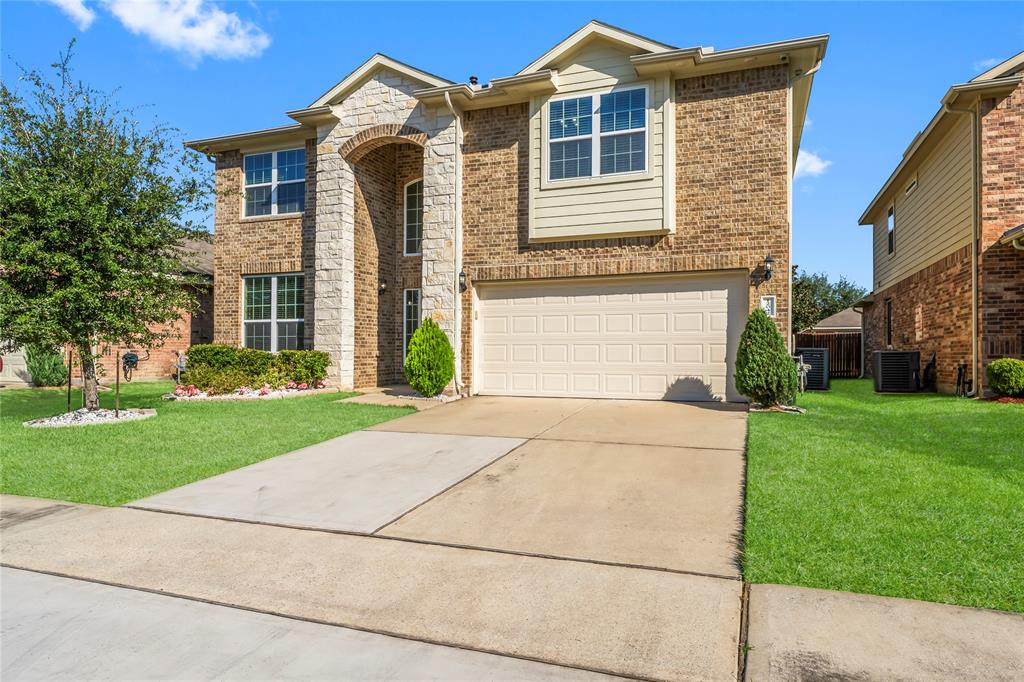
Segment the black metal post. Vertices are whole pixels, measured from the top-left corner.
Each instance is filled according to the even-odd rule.
[[[115,373],[115,419],[119,419],[120,395],[120,376],[121,372],[120,359],[120,351],[117,351],[115,360],[116,364]]]
[[[68,372],[67,395],[67,412],[71,411],[72,376],[72,351],[69,347],[67,356],[68,360],[67,368]]]

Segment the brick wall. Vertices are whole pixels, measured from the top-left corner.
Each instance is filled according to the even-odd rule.
[[[997,240],[1008,230],[1024,222],[1024,86],[1019,86],[1005,98],[982,101],[981,108],[981,237],[979,269],[980,313],[979,317],[980,349],[983,366],[1000,357],[1024,357],[1024,252],[1017,251],[1010,245],[1000,245]]]
[[[243,192],[242,154],[238,151],[218,153],[216,164],[216,188],[214,258],[214,342],[232,345],[241,345],[242,302],[242,277],[246,275],[303,272],[305,276],[305,333],[307,348],[312,346],[315,296],[314,287],[314,222],[316,199],[316,156],[315,140],[307,140],[306,145],[306,162],[305,211],[302,217],[243,217]]]
[[[952,392],[955,388],[957,365],[971,362],[971,248],[966,246],[893,285],[874,294],[874,304],[866,309],[863,319],[866,372],[871,375],[873,351],[885,349],[885,301],[891,298],[893,313],[892,340],[891,350],[920,350],[922,371],[932,353],[936,353],[938,389],[942,392]]]
[[[355,166],[355,337],[354,380],[356,387],[371,387],[404,381],[402,367],[403,328],[402,323],[403,289],[421,287],[421,257],[404,257],[404,228],[403,213],[405,184],[422,176],[422,150],[414,145],[389,144],[372,150],[360,157]],[[378,289],[382,278],[388,286],[382,294]]]
[[[465,113],[464,120],[463,171],[463,266],[471,285],[463,295],[462,342],[464,381],[472,380],[472,282],[496,280],[727,270],[755,271],[769,252],[775,258],[777,277],[749,289],[750,307],[758,305],[761,294],[777,295],[779,331],[789,334],[789,248],[788,201],[787,84],[785,67],[777,66],[676,81],[676,166],[678,189],[676,232],[670,235],[529,244],[528,236],[528,108],[525,103]]]

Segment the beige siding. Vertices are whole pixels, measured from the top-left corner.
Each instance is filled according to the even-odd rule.
[[[574,93],[587,94],[635,83],[649,87],[648,168],[647,173],[618,178],[596,178],[555,182],[547,182],[547,148],[545,128],[547,96],[531,101],[530,138],[530,237],[537,240],[600,237],[616,234],[649,233],[672,229],[672,217],[670,181],[672,163],[665,158],[665,138],[672,135],[671,112],[671,80],[667,77],[654,80],[638,80],[629,61],[630,53],[604,42],[596,42],[582,48],[557,66],[559,87],[555,97]]]
[[[969,117],[962,117],[922,162],[917,171],[917,188],[908,196],[905,192],[910,180],[895,188],[895,245],[893,254],[887,253],[886,205],[874,221],[874,289],[878,291],[895,283],[969,243],[971,234],[971,135]]]

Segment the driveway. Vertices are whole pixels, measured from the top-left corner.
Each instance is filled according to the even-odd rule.
[[[737,566],[746,417],[743,406],[629,401],[478,397],[438,407],[114,509],[79,507],[25,512],[0,538],[6,565],[204,601],[494,655],[644,679],[736,679],[743,590]],[[389,666],[393,640],[378,642],[380,668],[360,676],[382,679],[402,676],[402,668]],[[508,666],[508,675],[544,678],[550,670]],[[486,665],[486,659],[460,660],[459,665]]]

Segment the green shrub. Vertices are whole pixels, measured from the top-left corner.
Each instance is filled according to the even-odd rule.
[[[772,321],[762,309],[758,308],[750,314],[740,340],[736,361],[735,383],[738,391],[752,400],[765,406],[786,405],[793,404],[798,388],[798,377],[795,363],[788,351],[781,335]]]
[[[64,363],[63,356],[57,349],[41,345],[31,344],[25,348],[26,368],[34,385],[39,387],[64,385],[68,379],[68,369]]]
[[[434,321],[429,318],[423,321],[410,340],[404,367],[405,375],[411,386],[423,396],[434,396],[441,392],[454,376],[454,353],[446,335]]]
[[[327,378],[327,369],[330,364],[330,357],[326,352],[313,350],[284,350],[276,354],[260,350],[216,344],[199,344],[191,347],[188,352],[188,370],[182,375],[182,384],[191,384],[202,390],[208,390],[212,387],[216,392],[228,392],[243,386],[258,388],[266,384],[276,389],[291,381],[312,387]]]
[[[986,376],[988,387],[998,395],[1009,396],[1017,396],[1024,395],[1024,360],[1008,358],[993,360],[986,368]]]

